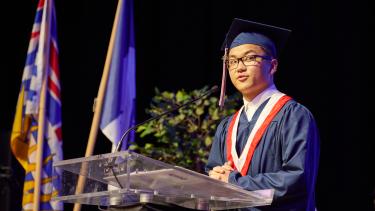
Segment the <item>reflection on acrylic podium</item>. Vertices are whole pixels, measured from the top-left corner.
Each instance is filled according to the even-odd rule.
[[[62,188],[60,196],[54,198],[54,200],[60,200],[66,203],[76,203],[112,207],[124,207],[147,203],[165,205],[170,204],[190,209],[203,210],[219,210],[258,206],[262,206],[271,204],[274,190],[270,189],[253,191],[244,190],[240,187],[213,179],[205,175],[180,167],[167,164],[141,155],[130,151],[120,151],[122,152],[111,153],[75,159],[65,160],[54,163],[54,169],[62,174]]]

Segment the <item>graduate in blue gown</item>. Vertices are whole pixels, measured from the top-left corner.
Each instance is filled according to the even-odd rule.
[[[235,19],[232,24],[222,47],[227,48],[225,57],[225,65],[233,84],[243,95],[244,104],[237,113],[222,120],[217,129],[206,169],[210,177],[240,186],[249,191],[265,189],[275,189],[272,205],[267,206],[248,208],[244,210],[315,210],[315,186],[318,168],[319,150],[319,136],[317,127],[313,116],[308,109],[285,94],[278,91],[273,79],[278,64],[277,56],[285,43],[290,31],[285,29],[244,20]]]

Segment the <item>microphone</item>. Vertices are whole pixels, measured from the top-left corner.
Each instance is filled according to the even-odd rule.
[[[158,119],[165,115],[173,112],[192,103],[201,99],[206,96],[211,94],[217,91],[218,90],[218,86],[215,85],[209,90],[205,92],[200,96],[184,104],[178,106],[170,110],[163,112],[163,113],[148,119],[126,130],[121,137],[116,147],[114,152],[118,152],[121,146],[123,141],[125,138],[129,133],[131,131],[144,124],[153,120]]]

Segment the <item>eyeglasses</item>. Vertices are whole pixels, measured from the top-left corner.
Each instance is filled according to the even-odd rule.
[[[247,55],[241,58],[231,58],[226,61],[227,68],[230,70],[236,69],[238,67],[239,61],[243,61],[241,62],[246,66],[254,65],[259,63],[263,60],[271,60],[272,58],[267,56],[255,55]]]

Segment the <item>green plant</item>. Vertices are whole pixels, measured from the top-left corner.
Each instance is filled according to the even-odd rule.
[[[174,113],[165,116],[141,126],[137,130],[141,139],[132,144],[129,148],[142,154],[167,163],[176,165],[200,172],[202,172],[208,157],[212,143],[216,128],[222,118],[235,112],[238,107],[240,98],[238,93],[227,98],[224,109],[218,108],[218,98],[213,96],[204,98],[178,110]],[[204,92],[208,90],[207,86],[199,90],[194,90],[188,93],[184,90],[180,90],[175,93],[166,91],[161,92],[155,87],[155,95],[152,100],[150,107],[145,111],[152,116],[156,116],[177,106],[188,102],[193,99],[200,96]]]

